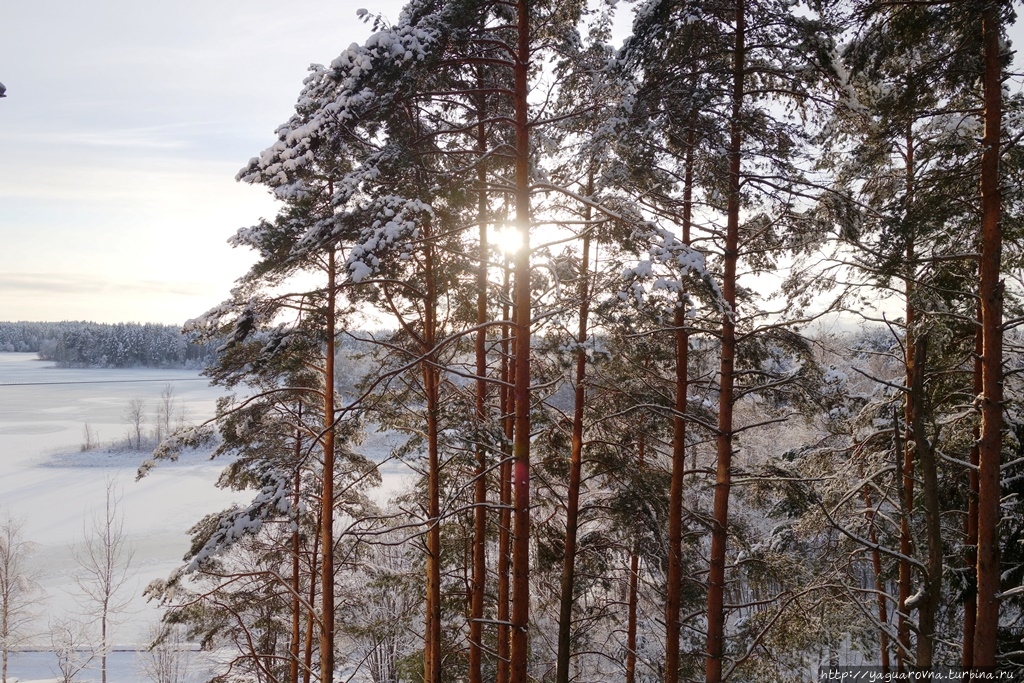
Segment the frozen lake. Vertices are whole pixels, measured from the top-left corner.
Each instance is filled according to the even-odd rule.
[[[32,353],[0,353],[0,517],[7,513],[23,522],[23,536],[36,545],[30,563],[34,580],[44,589],[28,644],[41,651],[50,648],[49,622],[69,616],[81,619],[84,611],[72,574],[75,565],[71,549],[84,538],[84,524],[104,503],[107,481],[114,481],[122,496],[121,504],[127,535],[135,551],[132,579],[126,591],[133,595],[129,609],[112,628],[112,642],[122,651],[145,646],[150,628],[160,620],[160,610],[140,595],[150,581],[164,578],[179,565],[188,547],[187,530],[205,515],[246,500],[246,493],[225,492],[213,486],[224,462],[212,462],[202,454],[158,466],[145,479],[135,482],[136,470],[148,453],[110,450],[81,451],[86,423],[93,438],[102,443],[125,443],[129,430],[124,410],[134,398],[144,402],[149,432],[162,393],[168,384],[173,390],[176,418],[179,411],[193,424],[213,416],[222,389],[210,387],[196,371],[148,369],[66,369],[38,360]],[[56,668],[52,652],[23,652],[10,663],[9,678],[25,681],[54,678]],[[108,683],[135,683],[146,679],[139,673],[139,655],[127,650],[111,655]],[[377,497],[381,501],[410,479],[409,470],[398,462],[383,464],[384,484]],[[371,434],[359,449],[375,460],[381,461],[396,443],[393,435]],[[99,680],[98,671],[86,671],[77,681]]]
[[[212,416],[221,390],[210,387],[195,371],[146,369],[61,369],[28,353],[0,353],[0,515],[7,513],[23,522],[23,537],[36,545],[30,560],[32,577],[44,591],[37,604],[38,616],[29,635],[28,644],[46,648],[50,642],[48,623],[61,617],[84,618],[79,592],[70,574],[75,566],[71,548],[84,537],[84,523],[104,502],[107,480],[113,481],[122,494],[121,507],[129,540],[135,550],[132,578],[125,591],[133,596],[128,610],[113,627],[113,641],[120,646],[144,646],[149,626],[159,621],[160,611],[141,597],[142,588],[154,579],[166,577],[180,562],[188,546],[187,529],[201,517],[229,505],[239,494],[221,491],[213,486],[222,465],[202,457],[162,466],[138,483],[134,473],[146,454],[130,452],[81,451],[85,424],[99,442],[124,442],[128,429],[123,413],[130,400],[142,399],[150,422],[166,386],[171,386],[176,409],[192,422]],[[25,653],[12,661],[9,676],[23,679],[53,677],[51,653]],[[109,683],[132,683],[143,679],[137,673],[134,653],[119,653]],[[81,680],[99,677],[86,672]]]
[[[48,651],[23,651],[12,654],[9,664],[9,683],[16,681],[27,683],[35,681],[44,681],[58,683],[58,675],[53,653]],[[150,679],[146,677],[147,653],[133,650],[116,650],[108,655],[108,683],[144,683]],[[191,663],[187,671],[192,681],[206,680],[207,672],[202,662],[201,653],[188,653]],[[99,681],[101,676],[95,669],[89,668],[76,678],[76,682]]]

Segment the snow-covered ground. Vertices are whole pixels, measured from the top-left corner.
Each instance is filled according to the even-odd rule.
[[[128,538],[134,549],[133,576],[126,590],[133,596],[128,610],[113,628],[112,640],[119,647],[145,646],[150,626],[159,621],[160,611],[142,597],[142,589],[152,580],[166,577],[180,562],[188,546],[187,530],[204,515],[222,509],[245,494],[218,490],[213,484],[224,463],[212,462],[200,453],[176,463],[160,465],[141,481],[135,481],[136,470],[147,454],[120,449],[81,451],[86,423],[94,439],[106,444],[125,441],[129,431],[124,412],[131,399],[142,399],[151,423],[165,386],[172,386],[174,401],[192,423],[211,417],[222,389],[209,387],[195,371],[146,369],[61,369],[28,353],[0,353],[0,519],[7,513],[23,522],[24,538],[36,544],[30,563],[33,577],[45,592],[38,604],[39,614],[30,643],[45,650],[50,644],[48,622],[65,616],[81,617],[84,611],[72,574],[75,566],[72,547],[83,539],[84,525],[104,503],[107,482],[112,480],[122,496],[120,505]],[[47,653],[25,653],[12,661],[9,677],[24,680],[53,678],[53,655]],[[133,683],[140,680],[134,654],[121,654],[109,677],[110,683]],[[385,463],[383,491],[392,491],[408,476],[401,465]],[[389,444],[384,435],[372,435],[362,447],[369,456],[378,460],[386,455]],[[86,672],[80,680],[98,679],[96,672]]]
[[[121,495],[120,506],[128,539],[135,551],[131,577],[124,593],[132,595],[129,607],[113,627],[112,641],[120,646],[144,646],[150,625],[159,621],[160,611],[144,599],[141,591],[151,580],[164,577],[179,564],[188,546],[187,529],[200,518],[229,504],[238,494],[220,491],[213,484],[222,465],[200,456],[178,463],[159,467],[138,483],[134,474],[145,454],[128,451],[81,451],[86,423],[95,439],[103,443],[124,442],[128,428],[123,415],[131,399],[141,398],[151,419],[155,414],[162,390],[170,384],[174,402],[191,421],[209,417],[222,390],[210,387],[194,371],[145,369],[62,369],[26,353],[0,353],[0,516],[7,514],[23,523],[23,537],[35,545],[29,563],[33,578],[43,590],[36,604],[38,615],[27,644],[46,648],[50,643],[48,623],[66,617],[82,619],[86,611],[71,573],[75,567],[72,548],[83,539],[85,524],[104,502],[107,482],[112,480]],[[9,676],[23,679],[53,677],[51,653],[25,653],[11,661]],[[110,683],[141,681],[135,668],[134,656],[118,655]],[[81,679],[96,678],[89,671]]]

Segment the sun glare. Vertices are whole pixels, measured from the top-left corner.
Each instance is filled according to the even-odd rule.
[[[515,253],[522,247],[524,242],[522,232],[512,226],[502,226],[500,227],[495,227],[489,230],[488,239],[491,244],[495,246],[504,254],[511,255]]]

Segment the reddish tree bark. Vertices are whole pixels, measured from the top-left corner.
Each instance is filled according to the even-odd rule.
[[[587,339],[590,302],[590,280],[589,265],[591,236],[588,228],[583,237],[578,290],[579,299],[576,365],[568,489],[566,496],[566,531],[563,549],[563,567],[561,581],[559,625],[556,661],[556,683],[568,683],[570,673],[572,608],[574,600],[575,576],[575,565],[578,537],[580,487],[581,483],[585,397],[586,367],[587,356],[585,346]],[[588,178],[587,197],[593,194],[593,170]],[[585,211],[585,219],[588,224],[592,217],[589,205]]]
[[[912,430],[917,420],[913,398],[909,393],[905,396],[904,409],[905,432],[903,440],[901,483],[900,553],[905,558],[912,557],[914,550],[910,528],[914,505],[914,440]],[[907,272],[905,282],[906,315],[905,336],[905,366],[906,386],[909,391],[913,385],[916,359],[914,334],[917,315],[914,302],[915,258],[915,240],[912,232],[906,237],[905,254],[905,268]],[[897,630],[897,660],[901,671],[909,665],[911,656],[910,623],[906,605],[912,593],[912,579],[913,569],[909,561],[901,558],[898,565]],[[908,210],[913,201],[915,188],[915,147],[912,128],[908,123],[905,138],[905,172],[906,202]],[[908,225],[906,229],[913,231],[913,226]]]
[[[291,582],[292,598],[291,602],[292,616],[292,630],[289,651],[290,658],[289,665],[289,682],[298,683],[299,677],[299,658],[301,634],[301,604],[299,591],[301,587],[300,576],[300,537],[297,523],[292,535],[292,571]],[[301,460],[302,450],[302,439],[300,427],[296,427],[294,454],[296,471],[294,479],[293,498],[294,510],[298,513],[301,491],[301,471],[298,464]],[[297,420],[301,422],[302,410],[302,403],[297,405]]]
[[[686,419],[688,387],[688,358],[689,338],[686,315],[685,297],[681,292],[674,315],[675,373],[672,461],[668,518],[668,560],[665,611],[666,635],[665,683],[678,683],[682,573],[682,542],[683,488],[686,463]],[[687,132],[687,147],[685,153],[682,241],[689,247],[692,217],[693,161],[695,138],[695,122],[693,116]]]
[[[732,105],[730,124],[728,204],[723,263],[722,295],[729,308],[722,317],[718,431],[716,442],[717,461],[713,508],[708,589],[706,679],[708,683],[720,683],[723,674],[725,561],[726,557],[733,435],[734,371],[736,343],[735,319],[738,249],[742,128],[741,117],[744,97],[745,45],[745,0],[736,0],[736,7]]]
[[[635,683],[636,679],[637,614],[639,573],[639,542],[634,542],[631,550],[630,561],[630,571],[627,602],[627,638],[625,672],[625,683]],[[643,427],[643,420],[641,416],[641,428],[638,438],[638,468],[642,473],[645,466],[646,444],[646,437]]]
[[[995,667],[999,616],[1000,562],[998,527],[1000,516],[1000,468],[1003,421],[1002,324],[1003,293],[1001,280],[1001,195],[999,185],[999,168],[1002,102],[999,6],[995,3],[985,3],[982,21],[984,43],[984,131],[981,176],[982,221],[979,272],[979,291],[982,325],[982,387],[979,459],[977,572],[977,605],[973,665],[977,667]]]
[[[883,673],[888,673],[890,669],[889,646],[889,637],[885,630],[887,622],[887,608],[882,575],[882,568],[881,555],[877,547],[878,544],[877,535],[874,524],[874,516],[873,503],[869,488],[865,485],[863,492],[865,503],[865,516],[869,526],[869,540],[876,547],[872,549],[872,564],[878,607],[878,616],[882,629],[880,633],[880,661]]]
[[[930,670],[932,666],[937,612],[941,598],[943,560],[937,463],[932,445],[927,438],[924,419],[926,394],[924,386],[928,338],[927,334],[922,334],[915,343],[914,377],[911,386],[911,394],[914,405],[913,435],[915,452],[920,464],[927,547],[926,569],[924,579],[923,596],[919,604],[917,648],[915,667],[922,670]]]
[[[973,429],[973,440],[969,455],[971,466],[968,483],[968,509],[965,523],[966,539],[966,563],[973,579],[977,561],[978,523],[978,475],[980,428],[976,423]],[[966,669],[973,667],[974,647],[974,640],[977,612],[977,599],[976,592],[967,591],[964,601],[964,616],[961,666]],[[983,352],[983,344],[980,305],[977,310],[973,372],[973,396],[980,396],[983,392],[981,359]]]
[[[513,445],[513,478],[514,508],[510,672],[510,683],[528,683],[529,608],[530,604],[529,576],[530,560],[530,380],[531,314],[530,231],[531,223],[529,173],[528,76],[530,53],[529,0],[517,0],[518,36],[514,74],[515,168],[515,196],[516,224],[523,237],[521,245],[515,256],[514,275],[514,297],[516,338],[514,376],[515,398],[515,429]]]
[[[310,683],[313,671],[313,656],[314,634],[316,627],[315,614],[310,610],[307,619],[303,665],[303,683]],[[320,542],[320,535],[316,534],[313,539],[313,545],[309,561],[310,580],[309,591],[309,602],[311,606],[316,604],[318,554]],[[322,512],[318,512],[316,523],[318,529],[321,524],[321,518]]]
[[[506,447],[502,448],[502,463],[499,469],[500,483],[500,509],[497,567],[497,606],[496,683],[510,683],[510,567],[512,508],[512,472],[511,451]],[[514,436],[514,394],[511,386],[513,342],[510,338],[510,326],[505,323],[502,327],[502,361],[501,374],[502,382],[499,405],[506,444],[511,444]],[[510,298],[509,268],[505,268],[502,300],[508,302]],[[511,310],[506,302],[503,307],[503,320],[510,320]]]
[[[486,484],[487,462],[487,450],[482,440],[487,419],[486,400],[487,382],[486,328],[487,316],[487,273],[489,258],[487,234],[487,196],[486,171],[482,160],[487,148],[484,95],[479,95],[478,100],[477,151],[480,156],[480,165],[477,170],[478,194],[479,247],[477,273],[477,330],[475,340],[476,371],[475,408],[477,426],[474,501],[473,568],[470,614],[469,659],[469,683],[482,683],[482,625],[486,576],[486,560],[485,556],[487,489]]]
[[[440,465],[438,435],[439,405],[439,373],[435,357],[437,325],[436,321],[437,295],[433,247],[429,242],[429,234],[425,234],[427,242],[424,260],[424,274],[426,287],[424,307],[424,324],[422,344],[423,360],[421,364],[423,376],[426,404],[428,473],[426,551],[426,612],[424,662],[424,683],[441,683],[441,650],[440,523]]]
[[[321,539],[322,555],[321,578],[321,636],[320,641],[321,683],[333,683],[334,665],[334,597],[334,535],[333,531],[335,448],[335,410],[334,367],[336,323],[336,250],[331,246],[327,256],[328,285],[326,292],[327,297],[324,381],[324,409],[323,464],[321,502]]]

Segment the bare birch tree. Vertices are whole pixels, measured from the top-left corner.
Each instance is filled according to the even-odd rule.
[[[155,437],[158,442],[169,436],[172,431],[172,420],[176,406],[173,387],[169,382],[162,389],[154,420]]]
[[[0,681],[7,681],[9,651],[26,636],[26,631],[35,615],[33,605],[37,603],[39,589],[30,579],[26,561],[32,549],[32,544],[23,538],[23,522],[6,515],[0,522],[0,658],[2,662]]]
[[[140,398],[136,397],[131,399],[126,406],[124,413],[124,418],[129,426],[129,442],[134,444],[135,450],[141,450],[143,434],[143,424],[145,421],[145,402]]]
[[[130,597],[124,590],[132,577],[134,550],[128,540],[123,523],[123,514],[120,508],[121,497],[113,481],[107,480],[103,510],[96,513],[85,523],[84,540],[81,546],[73,551],[74,558],[78,566],[75,581],[92,616],[99,622],[100,637],[98,646],[101,666],[101,683],[107,683],[107,654],[110,648],[109,631],[113,619],[124,612],[130,603]]]
[[[62,618],[51,622],[49,628],[52,651],[56,657],[57,679],[60,683],[73,683],[81,672],[95,659],[95,650],[91,646],[87,637],[84,624],[71,618]]]
[[[146,679],[155,683],[186,683],[190,678],[192,666],[190,645],[184,640],[182,626],[161,624],[152,626],[149,635],[152,643],[141,660],[141,673]]]

